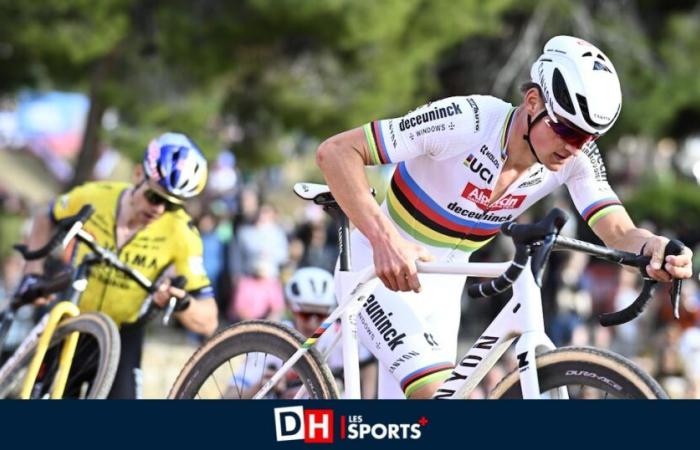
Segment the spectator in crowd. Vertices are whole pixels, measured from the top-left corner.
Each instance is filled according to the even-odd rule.
[[[293,321],[284,323],[298,330],[305,338],[311,336],[327,318],[336,306],[334,283],[333,275],[328,271],[315,267],[306,267],[296,271],[285,285],[285,296]],[[281,365],[281,361],[273,356],[260,353],[249,355],[230,380],[225,397],[230,398],[251,398]],[[330,352],[327,356],[328,365],[342,391],[343,371],[343,356],[340,342],[331,348],[340,330],[339,323],[333,323],[316,344],[315,348],[322,354]],[[368,350],[360,344],[359,350],[360,376],[363,399],[376,398],[377,363]],[[300,385],[297,374],[292,371],[275,386],[269,395],[274,398],[293,398]],[[265,363],[259,362],[261,357]]]
[[[288,245],[286,233],[278,221],[276,211],[271,205],[264,204],[260,207],[255,223],[248,225],[241,225],[236,232],[235,242],[232,248],[231,256],[235,290],[234,298],[229,307],[228,318],[232,320],[259,319],[264,318],[279,319],[284,308],[282,289],[279,277],[281,268],[288,258]]]
[[[224,261],[227,255],[225,253],[225,244],[221,239],[217,231],[218,223],[218,218],[208,210],[202,214],[197,220],[197,227],[199,230],[203,246],[203,257],[204,267],[208,277],[211,280],[215,298],[220,308],[223,303],[221,298],[220,285],[220,281],[224,266]]]

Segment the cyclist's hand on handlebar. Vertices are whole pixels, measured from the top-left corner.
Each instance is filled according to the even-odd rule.
[[[386,287],[394,291],[409,291],[420,292],[421,288],[417,273],[415,260],[430,261],[433,259],[432,255],[423,247],[397,236],[393,239],[385,240],[373,244],[373,255],[376,274],[381,280]]]
[[[161,308],[165,307],[168,303],[171,297],[175,297],[179,299],[183,299],[188,294],[185,290],[171,286],[171,282],[170,278],[166,278],[158,287],[156,291],[152,294],[153,301],[157,306]]]
[[[39,286],[44,278],[43,275],[32,273],[26,273],[23,277],[15,293],[15,296],[21,304],[26,304],[30,303],[36,306],[44,306],[50,303],[54,299],[55,295],[43,295]]]
[[[684,246],[680,255],[668,255],[664,258],[665,252],[669,239],[661,236],[654,236],[648,240],[644,248],[644,255],[652,257],[650,263],[646,268],[648,275],[655,280],[663,282],[669,282],[673,279],[686,279],[692,277],[692,251],[688,248]]]

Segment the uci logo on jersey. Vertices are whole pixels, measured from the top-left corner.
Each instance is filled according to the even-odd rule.
[[[464,160],[463,164],[467,167],[473,172],[479,175],[480,178],[490,184],[493,180],[493,173],[486,167],[484,167],[483,163],[476,158],[472,153]]]

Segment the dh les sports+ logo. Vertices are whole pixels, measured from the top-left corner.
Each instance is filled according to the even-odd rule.
[[[421,438],[423,428],[429,423],[425,416],[412,423],[370,423],[364,420],[362,415],[338,415],[336,424],[334,411],[329,409],[306,409],[302,406],[292,406],[288,407],[274,408],[275,428],[277,441],[283,441],[302,440],[307,443],[333,443],[334,439],[343,440],[416,440]]]

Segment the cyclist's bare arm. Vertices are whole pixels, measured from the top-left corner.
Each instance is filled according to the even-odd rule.
[[[415,263],[416,259],[430,260],[430,256],[426,249],[402,238],[391,221],[385,216],[371,194],[369,184],[363,167],[370,164],[368,145],[362,128],[355,128],[332,137],[321,144],[318,150],[316,160],[333,195],[350,220],[369,240],[373,248],[373,256],[377,275],[387,287],[393,290],[408,291],[412,290],[418,292],[420,288]]]
[[[617,210],[600,219],[593,227],[594,232],[609,247],[632,252],[639,252],[642,248],[645,255],[653,257],[647,269],[647,273],[653,278],[663,282],[671,281],[671,277],[683,279],[689,278],[692,274],[692,252],[686,246],[681,254],[676,256],[670,255],[663,260],[665,249],[669,239],[655,234],[645,229],[636,227],[625,210]]]
[[[210,297],[203,299],[191,300],[189,307],[183,311],[175,314],[175,317],[190,331],[207,336],[211,336],[216,330],[218,326],[218,309],[214,298]]]
[[[214,298],[209,297],[198,299],[190,299],[187,308],[180,312],[175,313],[175,317],[190,331],[207,336],[212,335],[218,326],[218,309]],[[166,278],[158,287],[157,291],[153,295],[153,300],[159,307],[164,308],[172,296],[182,299],[187,295],[187,291],[170,285],[170,279]]]

